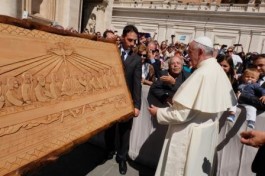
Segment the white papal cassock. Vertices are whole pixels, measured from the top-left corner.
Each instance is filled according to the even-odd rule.
[[[218,139],[218,117],[222,112],[235,105],[237,101],[234,93],[226,74],[217,62],[215,58],[209,58],[198,64],[197,68],[194,72],[182,85],[175,94],[173,98],[173,106],[168,108],[159,108],[157,112],[157,118],[159,123],[164,124],[169,124],[169,126],[156,172],[156,176],[201,176],[208,175],[209,164],[212,164],[215,149]]]

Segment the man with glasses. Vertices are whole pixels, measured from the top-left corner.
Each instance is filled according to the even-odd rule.
[[[142,67],[141,60],[140,56],[132,51],[136,44],[138,37],[138,31],[136,27],[132,25],[127,25],[123,30],[122,34],[123,40],[120,47],[122,63],[123,63],[126,81],[128,87],[132,97],[134,106],[134,117],[137,117],[139,115],[141,104],[141,85]],[[133,118],[131,118],[124,122],[120,122],[114,125],[105,131],[105,139],[107,151],[107,159],[112,159],[116,149],[117,149],[116,161],[119,163],[119,170],[120,174],[124,175],[127,171],[127,163],[126,165],[128,151],[129,147],[129,143],[130,131],[132,126]],[[118,141],[116,148],[115,147],[115,137],[117,137]],[[117,127],[117,133],[115,132]]]
[[[258,83],[262,86],[261,87],[265,89],[265,54],[259,54],[261,55],[257,55],[255,59],[254,57],[253,64],[256,68],[257,68],[261,75],[259,81],[258,79]],[[247,95],[243,94],[242,93],[239,97],[238,102],[241,103],[247,104],[253,106],[257,108],[257,110],[261,110],[264,111],[265,109],[265,104],[260,101],[259,98],[255,97],[251,97]]]

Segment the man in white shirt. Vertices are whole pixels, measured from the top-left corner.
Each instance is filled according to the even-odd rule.
[[[227,49],[227,52],[232,58],[235,69],[237,69],[243,62],[240,56],[235,54],[234,53],[234,48],[235,47],[231,46]]]

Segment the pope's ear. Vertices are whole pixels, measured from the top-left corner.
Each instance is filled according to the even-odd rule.
[[[202,50],[204,49],[199,48],[198,51],[199,55],[202,55],[204,51]]]

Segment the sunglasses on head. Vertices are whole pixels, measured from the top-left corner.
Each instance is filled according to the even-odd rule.
[[[147,57],[147,54],[140,54],[140,57],[145,57],[143,58]]]
[[[155,50],[151,50],[149,51],[153,53],[151,54],[153,54],[157,51]]]

